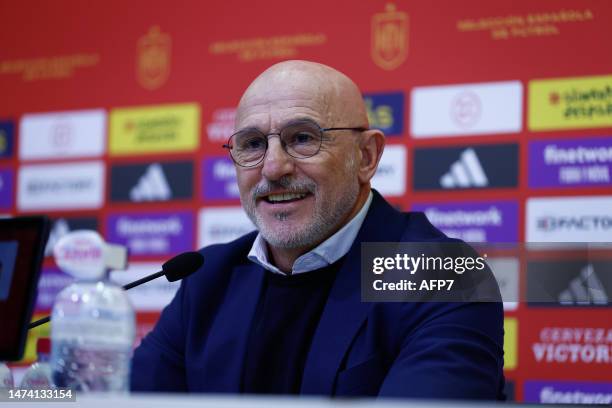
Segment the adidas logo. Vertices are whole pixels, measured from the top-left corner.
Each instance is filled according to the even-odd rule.
[[[70,232],[70,228],[68,223],[65,219],[61,218],[56,220],[51,231],[50,232],[46,247],[45,246],[44,256],[46,257],[52,255],[54,247],[59,240],[65,235]]]
[[[570,282],[569,287],[561,292],[558,297],[559,302],[564,305],[587,305],[591,304],[598,305],[606,305],[608,302],[608,297],[601,282],[595,273],[594,268],[592,264],[587,264],[581,271],[579,275]]]
[[[460,158],[450,166],[450,170],[440,177],[440,184],[444,189],[479,187],[486,187],[489,183],[488,179],[476,154],[472,148],[468,148],[462,152]]]
[[[137,183],[130,191],[130,199],[135,202],[148,201],[164,201],[168,200],[172,197],[172,193],[162,168],[160,164],[154,163],[149,166],[140,178]]]

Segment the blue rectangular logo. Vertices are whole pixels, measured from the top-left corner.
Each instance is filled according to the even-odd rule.
[[[7,158],[12,157],[13,153],[14,139],[14,129],[15,127],[13,121],[0,121],[0,158]]]
[[[401,136],[404,131],[404,92],[391,92],[389,93],[378,93],[364,94],[364,101],[366,106],[369,123],[371,128],[379,129],[384,132],[386,136]]]

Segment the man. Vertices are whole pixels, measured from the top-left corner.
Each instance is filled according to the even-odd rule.
[[[172,303],[165,308],[157,325],[134,353],[131,388],[136,391],[178,391],[228,393],[254,393],[493,399],[503,397],[503,313],[500,303],[367,303],[360,300],[360,242],[440,242],[449,240],[419,213],[401,214],[369,187],[384,148],[384,135],[379,130],[369,130],[366,111],[360,91],[348,77],[330,67],[306,61],[288,61],[274,65],[259,76],[244,93],[237,110],[236,131],[226,146],[235,162],[242,206],[259,230],[229,243],[204,248],[205,267],[184,280]]]

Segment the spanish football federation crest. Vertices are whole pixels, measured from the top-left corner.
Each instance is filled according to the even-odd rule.
[[[386,5],[386,11],[376,14],[372,17],[371,54],[374,62],[383,69],[388,70],[393,70],[400,66],[406,59],[408,51],[408,26],[409,22],[407,13],[397,11],[394,4],[390,3]]]
[[[138,40],[137,49],[137,66],[136,73],[138,81],[143,88],[150,90],[158,89],[167,81],[170,72],[171,54],[171,39],[169,35],[161,32],[159,26],[154,26],[150,28],[148,33],[144,35]]]

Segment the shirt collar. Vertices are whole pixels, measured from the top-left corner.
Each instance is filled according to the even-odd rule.
[[[360,229],[371,204],[373,196],[372,192],[370,191],[368,198],[357,214],[346,224],[330,237],[313,249],[297,258],[292,268],[292,274],[296,274],[308,272],[325,267],[335,262],[346,254],[351,247]],[[247,256],[249,260],[272,272],[284,275],[286,274],[269,262],[266,242],[261,233],[258,233]]]

